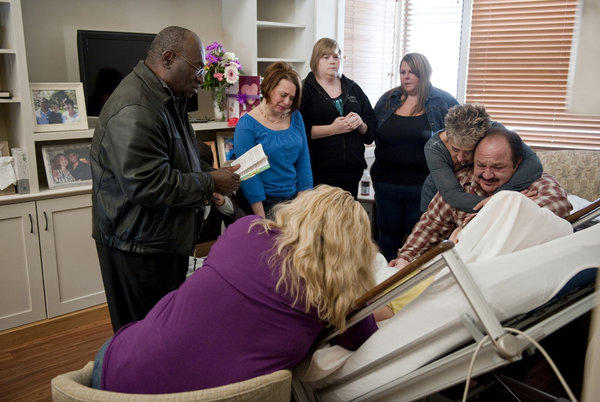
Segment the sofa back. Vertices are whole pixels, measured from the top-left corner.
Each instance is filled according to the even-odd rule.
[[[542,163],[544,171],[556,178],[561,185],[569,194],[573,194],[591,201],[595,200],[600,197],[600,151],[590,150],[545,150],[536,152]]]

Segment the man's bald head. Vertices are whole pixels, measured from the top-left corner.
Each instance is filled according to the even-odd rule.
[[[145,63],[154,73],[166,83],[176,96],[190,97],[196,95],[202,82],[202,76],[197,76],[195,71],[204,69],[204,51],[202,43],[198,36],[188,29],[176,26],[170,26],[162,30],[157,34],[148,51]]]
[[[181,52],[183,48],[184,36],[187,34],[196,35],[192,32],[185,28],[177,26],[169,26],[160,31],[155,37],[150,46],[147,52],[146,62],[151,62],[159,61],[162,55],[165,51],[170,50],[177,52]]]

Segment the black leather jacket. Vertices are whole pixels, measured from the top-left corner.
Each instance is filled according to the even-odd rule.
[[[90,155],[93,185],[92,199],[93,205],[93,219],[92,236],[97,242],[122,250],[140,253],[169,252],[191,255],[196,237],[200,231],[204,206],[211,200],[215,182],[206,171],[213,169],[200,161],[197,142],[185,110],[185,100],[177,100],[163,81],[158,78],[141,60],[130,74],[121,82],[104,106],[94,133]]]

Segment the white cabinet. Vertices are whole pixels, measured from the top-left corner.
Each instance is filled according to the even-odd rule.
[[[46,318],[40,251],[35,201],[22,203],[0,206],[0,330],[17,326]]]
[[[49,318],[102,303],[106,301],[104,291],[95,244],[91,236],[92,217],[91,212],[91,198],[89,194],[37,201],[37,208],[43,272],[46,300],[47,313]]]
[[[46,318],[50,318],[105,302],[103,287],[95,245],[91,235],[91,196],[87,194],[74,196],[18,203],[0,206],[0,330],[14,327]]]

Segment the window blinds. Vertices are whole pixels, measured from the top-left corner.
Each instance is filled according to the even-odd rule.
[[[346,0],[344,30],[344,47],[342,51],[344,59],[343,69],[346,76],[357,82],[369,98],[373,106],[382,94],[393,87],[394,54],[396,33],[396,12],[397,2],[393,0]]]
[[[423,54],[428,60],[432,68],[432,74],[431,81],[433,85],[446,91],[456,97],[457,93],[457,82],[459,62],[460,38],[463,0],[405,0],[402,15],[401,56],[407,53],[415,52]]]
[[[473,0],[470,47],[466,95],[467,102],[484,104],[492,118],[517,131],[528,144],[543,147],[560,147],[600,149],[600,117],[572,115],[566,109],[568,71],[577,13],[577,0]]]

